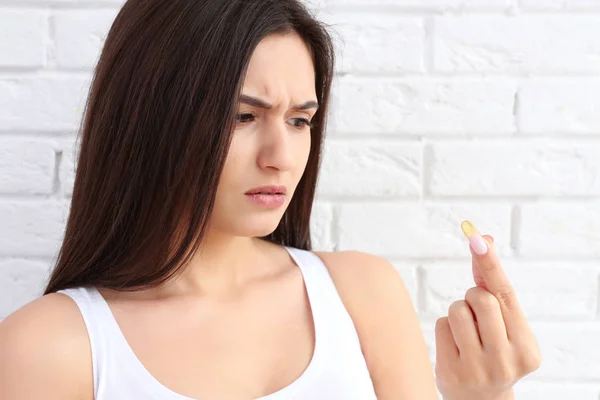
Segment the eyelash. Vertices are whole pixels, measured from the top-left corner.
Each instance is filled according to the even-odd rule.
[[[295,128],[300,129],[301,129],[307,126],[311,128],[311,129],[314,128],[314,124],[309,121],[308,119],[302,118],[294,118],[292,119],[299,120],[305,123],[301,126],[294,126]],[[236,123],[240,124],[244,124],[241,122],[237,122],[241,117],[246,116],[251,116],[252,118],[256,118],[256,116],[250,113],[241,113],[243,114],[238,114],[236,117]]]

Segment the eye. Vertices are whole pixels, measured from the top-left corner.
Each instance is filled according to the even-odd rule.
[[[296,121],[292,124],[295,128],[302,129],[307,126],[312,129],[315,126],[308,119],[302,118],[294,118],[290,121]],[[244,124],[248,122],[252,122],[256,117],[256,116],[250,113],[244,113],[236,115],[236,124]]]
[[[293,121],[296,121],[301,123],[303,124],[298,125],[294,124],[294,127],[301,129],[307,126],[312,129],[313,127],[314,129],[314,124],[311,123],[308,119],[300,118],[294,118]]]
[[[253,114],[249,113],[244,113],[242,114],[238,114],[236,117],[236,123],[241,124],[242,124],[249,121],[246,120],[249,118],[256,118]]]

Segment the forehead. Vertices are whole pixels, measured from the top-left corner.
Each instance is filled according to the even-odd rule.
[[[297,33],[293,32],[285,35],[275,34],[265,37],[257,46],[251,57],[244,83],[242,93],[261,97],[271,101],[285,101],[288,97],[294,102],[306,101],[316,99],[314,65],[308,47]]]

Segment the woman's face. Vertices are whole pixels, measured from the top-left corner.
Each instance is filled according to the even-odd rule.
[[[288,206],[305,169],[310,151],[311,139],[310,123],[316,111],[315,77],[314,68],[308,48],[296,32],[286,35],[270,35],[261,41],[252,55],[241,95],[253,97],[273,107],[268,109],[255,104],[248,104],[243,100],[238,103],[237,121],[231,145],[218,186],[215,205],[210,224],[211,229],[236,236],[259,237],[267,235],[275,230]],[[247,195],[249,190],[266,185],[281,185],[287,188],[282,204],[267,206],[258,202],[259,198]],[[311,101],[315,103],[311,108],[298,109],[294,107]],[[272,202],[277,199],[273,196],[265,196],[266,200]]]

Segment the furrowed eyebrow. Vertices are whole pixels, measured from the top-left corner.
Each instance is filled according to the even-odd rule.
[[[270,109],[274,106],[260,99],[247,95],[242,94],[239,99],[239,102],[252,106],[260,108]],[[305,110],[313,108],[317,109],[320,107],[316,101],[308,101],[303,104],[293,105],[290,109],[299,110]]]

